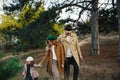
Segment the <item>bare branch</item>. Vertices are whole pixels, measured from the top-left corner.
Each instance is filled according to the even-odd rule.
[[[105,4],[104,5],[106,6],[104,8],[105,10],[108,5],[110,0],[108,0],[107,3],[102,3],[101,5]],[[101,6],[98,8],[99,9]],[[99,4],[100,4],[100,3],[99,2]]]
[[[112,4],[113,8],[115,7],[115,3],[114,2],[115,0],[112,0]]]
[[[91,10],[92,9],[88,8],[82,6],[77,3],[78,4],[74,3],[76,4],[66,4],[58,8],[58,10],[65,9],[63,8],[75,6],[77,7],[84,8],[87,10]]]
[[[79,14],[79,16],[77,20],[75,21],[77,21],[81,18],[81,14],[86,10],[91,3],[90,3],[84,8],[83,8]]]

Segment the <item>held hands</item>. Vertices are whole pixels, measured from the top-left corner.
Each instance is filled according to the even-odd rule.
[[[25,73],[22,73],[22,76],[25,76]]]
[[[25,72],[22,73],[23,79],[25,79]]]
[[[42,67],[42,64],[40,63],[39,62],[38,67]]]

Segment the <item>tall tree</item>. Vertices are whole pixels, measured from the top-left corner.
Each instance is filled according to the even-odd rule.
[[[81,14],[82,15],[84,11],[91,11],[91,54],[95,55],[96,54],[100,54],[99,43],[99,36],[98,21],[98,0],[69,0],[69,2],[67,1],[65,2],[64,0],[64,3],[58,8],[61,9],[66,9],[66,13],[67,12],[72,10],[73,12],[75,8],[73,7],[78,7],[76,8],[80,9],[80,11],[78,10],[79,11],[78,18],[76,20],[70,19],[66,19],[69,21],[73,21],[73,22],[77,21],[81,18]]]
[[[57,9],[66,9],[66,12],[73,11],[75,10],[75,7],[78,7],[76,8],[81,10],[78,10],[78,18],[76,20],[70,19],[70,17],[65,20],[65,21],[69,20],[67,21],[73,21],[73,22],[77,21],[81,18],[81,14],[82,15],[84,11],[89,10],[87,11],[91,11],[91,53],[94,54],[100,54],[99,43],[99,36],[98,21],[98,0],[66,0],[68,1],[63,1],[63,3],[61,4],[57,4],[61,6]],[[108,1],[109,3],[109,0]],[[114,0],[113,1],[114,3]]]
[[[106,34],[110,33],[114,33],[118,32],[118,21],[117,10],[116,5],[113,9],[113,7],[106,9],[99,10],[99,20],[98,18],[99,24],[99,32],[102,33]]]
[[[118,21],[119,33],[119,48],[118,57],[118,61],[120,61],[120,0],[117,0],[117,11],[118,17]]]
[[[91,43],[92,53],[93,55],[98,54],[100,54],[99,43],[99,36],[98,23],[98,0],[92,0],[92,5],[91,18]]]

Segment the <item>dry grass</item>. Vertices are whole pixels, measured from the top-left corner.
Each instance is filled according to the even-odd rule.
[[[85,45],[81,47],[81,50],[84,57],[85,62],[83,63],[81,63],[81,73],[83,80],[120,80],[120,76],[119,78],[120,72],[120,68],[119,70],[120,65],[117,61],[118,45],[118,37],[114,36],[116,37],[105,37],[107,38],[100,37],[100,55],[90,55],[91,51],[90,48],[90,44],[85,44]]]
[[[81,50],[84,58],[84,62],[81,62],[80,72],[79,79],[80,80],[120,80],[120,65],[117,61],[118,45],[118,37],[111,37],[107,36],[109,37],[100,37],[100,55],[90,55],[91,52],[90,47],[91,49],[90,40],[84,40],[87,42],[83,45],[84,44],[80,44],[81,46]],[[38,71],[40,75],[41,80],[52,80],[50,76],[47,74],[46,69],[46,63],[45,63],[42,68],[37,68]],[[39,62],[43,56],[44,51],[40,50],[35,50],[37,51],[31,54],[28,54],[31,55],[35,58],[35,63],[39,63]],[[19,73],[13,78],[9,80],[21,80],[22,76],[20,75],[23,73]],[[23,62],[28,55],[26,56],[22,57]],[[73,71],[71,68],[71,76],[72,76]],[[69,78],[73,79],[72,78],[72,77]]]

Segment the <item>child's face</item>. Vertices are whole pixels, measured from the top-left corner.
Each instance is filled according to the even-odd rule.
[[[30,64],[31,64],[31,61],[28,61],[25,63]]]

